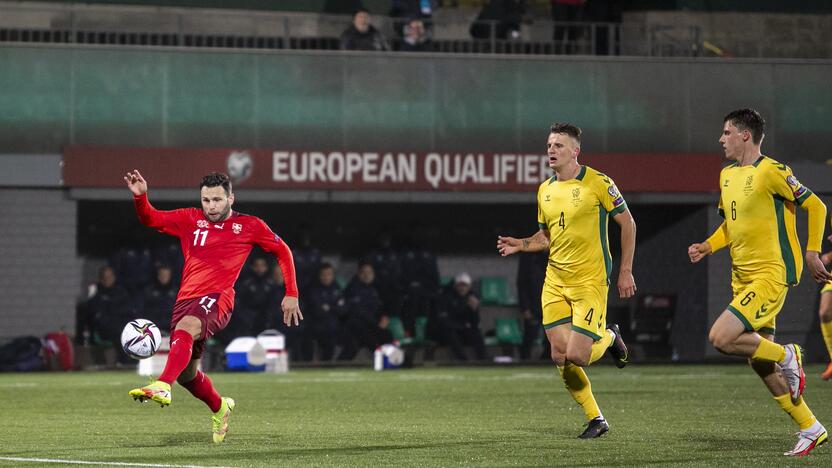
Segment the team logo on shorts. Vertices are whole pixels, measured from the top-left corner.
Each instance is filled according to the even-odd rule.
[[[197,227],[200,228],[208,228],[209,226],[209,225],[208,221],[204,220],[198,220],[197,223]]]
[[[232,232],[233,230],[234,234],[238,234],[240,233],[242,229],[242,225],[237,223],[233,223],[232,226]]]

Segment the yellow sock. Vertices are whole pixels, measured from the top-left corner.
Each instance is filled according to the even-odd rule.
[[[799,427],[801,431],[809,428],[815,423],[816,419],[811,411],[806,404],[802,397],[798,400],[797,404],[792,403],[791,397],[788,393],[783,395],[774,397],[781,407],[793,420]]]
[[[785,358],[786,352],[783,346],[773,342],[764,338],[761,338],[758,348],[756,349],[751,358],[759,361],[780,362]]]
[[[821,322],[820,326],[824,341],[826,345],[827,351],[832,360],[832,321],[829,322]]]
[[[589,363],[591,364],[595,362],[603,356],[606,351],[610,346],[613,340],[613,333],[609,330],[605,330],[603,334],[601,339],[593,343]]]
[[[573,364],[568,364],[564,367],[558,366],[558,370],[562,377],[568,391],[575,401],[581,406],[585,413],[587,420],[591,420],[602,415],[591,390],[591,385],[589,380],[582,368]]]

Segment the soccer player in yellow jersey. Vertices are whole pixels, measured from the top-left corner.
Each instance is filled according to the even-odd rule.
[[[808,236],[805,261],[814,279],[820,283],[831,279],[819,257],[827,209],[821,200],[795,178],[789,167],[761,154],[765,122],[757,111],[750,109],[739,109],[725,116],[722,135],[720,139],[727,159],[735,161],[721,171],[719,210],[725,220],[705,242],[692,244],[688,250],[691,262],[695,263],[724,247],[729,247],[732,263],[732,279],[733,299],[711,327],[709,338],[714,347],[722,353],[747,357],[751,366],[761,378],[780,406],[799,426],[797,445],[786,456],[804,456],[827,440],[827,432],[808,407],[802,397],[805,380],[802,365],[802,349],[796,344],[781,345],[774,342],[775,318],[782,307],[789,287],[798,284],[803,264],[795,224],[795,204],[808,212]]]
[[[821,331],[827,351],[832,362],[832,294],[832,282],[828,282],[823,287],[820,293],[819,318]],[[832,363],[831,361],[821,375],[822,380],[830,380],[832,377]],[[832,252],[828,252],[820,256],[824,264],[832,263]],[[827,238],[832,241],[832,235]]]
[[[610,215],[621,227],[621,259],[617,287],[622,298],[632,297],[636,290],[632,267],[635,245],[635,223],[621,194],[608,176],[577,162],[581,141],[581,129],[568,123],[558,123],[551,126],[547,144],[548,164],[555,172],[554,176],[540,185],[537,197],[539,230],[530,237],[521,239],[498,236],[497,249],[503,257],[519,252],[549,251],[549,261],[542,292],[543,325],[550,344],[551,356],[570,394],[582,408],[588,421],[587,426],[579,438],[586,439],[598,437],[609,430],[609,425],[600,411],[583,368],[598,360],[608,349],[619,368],[626,366],[628,353],[617,326],[606,327],[607,294],[612,263],[608,245],[607,225]]]

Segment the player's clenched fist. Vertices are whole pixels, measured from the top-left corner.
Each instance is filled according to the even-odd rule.
[[[132,172],[128,172],[124,178],[128,188],[129,188],[134,195],[141,195],[147,192],[148,188],[147,183],[138,170],[133,170]]]
[[[689,256],[692,263],[697,263],[703,258],[711,253],[711,246],[707,241],[702,243],[696,243],[689,246],[688,251]]]

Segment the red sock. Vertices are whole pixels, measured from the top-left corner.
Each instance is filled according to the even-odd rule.
[[[181,385],[185,388],[195,397],[206,403],[212,412],[218,412],[222,403],[220,396],[214,387],[211,380],[207,375],[200,371],[198,371],[196,376],[193,380]]]
[[[181,373],[189,364],[192,356],[193,338],[191,334],[181,329],[177,329],[173,333],[170,340],[171,344],[169,353],[164,370],[158,380],[171,384],[176,380]]]

